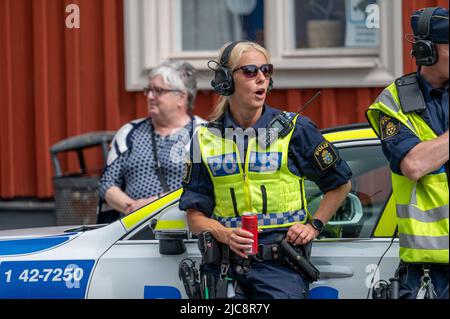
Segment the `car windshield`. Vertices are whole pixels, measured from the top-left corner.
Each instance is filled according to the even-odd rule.
[[[326,237],[331,238],[368,238],[372,237],[375,226],[391,194],[391,188],[390,173],[388,164],[382,152],[380,145],[366,145],[341,148],[339,150],[340,156],[347,162],[353,173],[352,180],[351,198],[347,200],[331,220],[340,225],[330,223],[322,234]],[[314,214],[317,209],[323,194],[317,186],[311,181],[306,181],[305,188],[309,213]]]
[[[82,232],[88,231],[104,227],[108,224],[101,224],[99,225],[84,225],[79,227],[73,228],[68,229],[63,232],[65,233]]]

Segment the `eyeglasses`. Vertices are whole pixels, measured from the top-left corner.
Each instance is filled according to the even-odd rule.
[[[143,93],[146,97],[147,96],[152,92],[155,97],[159,97],[166,93],[171,92],[181,92],[180,90],[174,89],[167,89],[155,87],[149,86],[148,86],[143,89]]]
[[[255,65],[246,65],[233,69],[233,73],[239,70],[241,70],[245,77],[249,78],[253,78],[257,76],[259,69],[263,74],[266,78],[267,78],[271,77],[273,73],[273,65],[271,64],[264,64],[259,67]]]

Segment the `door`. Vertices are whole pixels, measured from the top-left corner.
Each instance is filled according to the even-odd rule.
[[[185,213],[178,210],[178,202],[166,207],[126,235],[107,251],[100,259],[94,273],[89,291],[88,298],[155,299],[175,299],[186,298],[185,290],[181,281],[178,276],[178,267],[181,261],[186,258],[191,258],[199,263],[201,256],[197,246],[197,240],[189,238],[190,234],[187,229]],[[161,224],[165,225],[167,232],[158,231],[155,227],[158,220],[165,220]],[[182,222],[181,228],[177,230],[172,227],[170,222],[175,222],[175,226]],[[173,219],[173,214],[180,215]]]

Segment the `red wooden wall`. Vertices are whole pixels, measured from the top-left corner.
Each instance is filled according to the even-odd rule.
[[[52,178],[53,172],[49,152],[50,146],[64,138],[87,132],[102,130],[115,130],[128,121],[146,115],[145,100],[143,94],[124,91],[124,59],[123,0],[0,0],[0,199],[23,197],[49,198],[53,196]],[[357,89],[335,88],[323,90],[319,101],[309,107],[305,113],[321,128],[342,124],[365,121],[364,112],[366,108],[382,89],[370,88]],[[317,90],[276,90],[271,93],[269,103],[294,111]],[[447,1],[437,0],[403,0],[403,28],[409,30],[409,15],[414,9],[437,4],[448,7]],[[81,29],[67,29],[65,25],[65,7],[72,3],[79,5],[81,14]],[[195,113],[206,117],[217,97],[210,91],[201,91],[198,96]],[[102,166],[100,152],[92,149],[88,154],[88,166],[98,172]],[[68,171],[76,170],[75,156],[62,156],[63,167]],[[404,46],[405,73],[414,70],[414,65],[409,56],[409,45]]]

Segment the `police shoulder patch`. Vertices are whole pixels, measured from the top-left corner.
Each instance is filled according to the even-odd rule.
[[[381,135],[381,139],[383,140],[390,137],[394,136],[398,134],[400,130],[400,124],[397,120],[390,117],[386,115],[382,115],[380,118],[380,123],[379,121]]]
[[[192,163],[190,159],[189,159],[187,160],[186,160],[183,173],[183,179],[182,179],[184,183],[188,184],[190,182],[192,170]]]
[[[338,157],[333,147],[329,142],[325,141],[318,145],[314,151],[314,157],[320,168],[323,171],[330,167],[331,166],[337,161]]]

